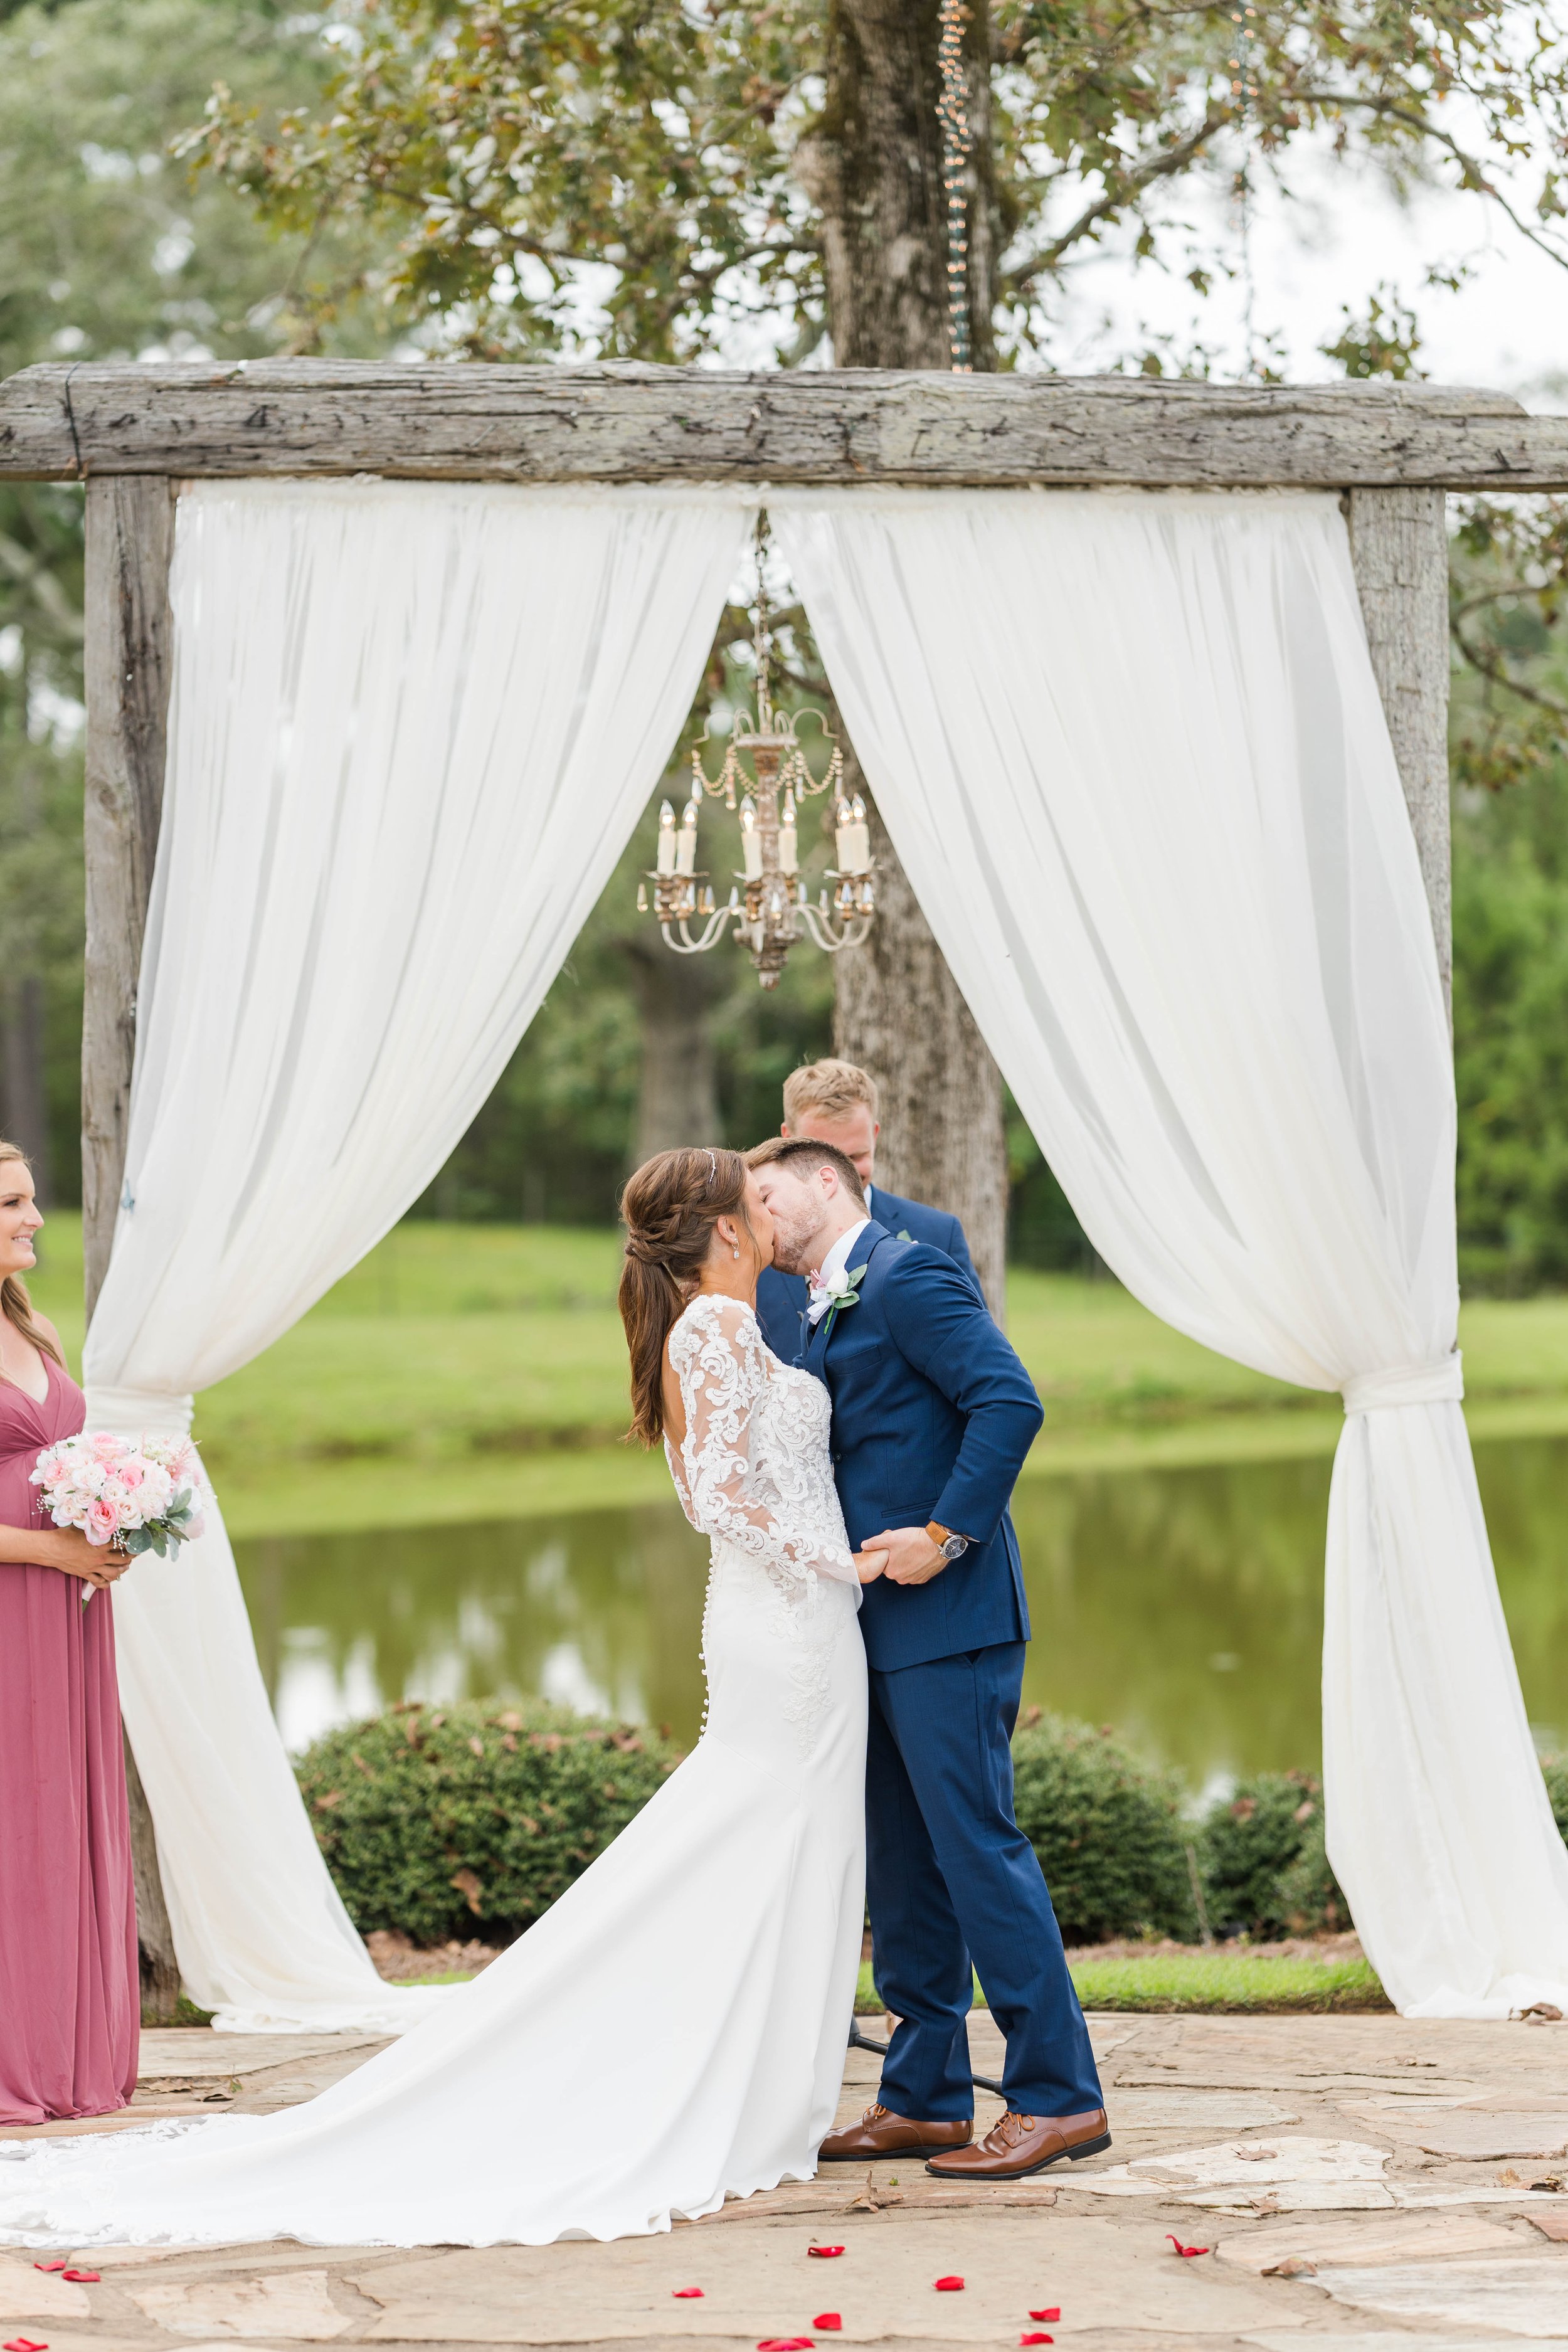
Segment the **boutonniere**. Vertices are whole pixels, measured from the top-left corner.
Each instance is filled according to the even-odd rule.
[[[825,1320],[824,1341],[829,1338],[837,1316],[858,1304],[860,1284],[867,1267],[863,1264],[850,1272],[837,1268],[827,1278],[824,1286],[830,1301]]]

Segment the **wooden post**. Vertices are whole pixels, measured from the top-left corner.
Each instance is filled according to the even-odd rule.
[[[1443,491],[1430,488],[1352,489],[1347,497],[1352,553],[1373,666],[1390,729],[1426,885],[1444,993],[1451,1019],[1452,950],[1447,721],[1450,667],[1446,502]]]
[[[82,1162],[85,1300],[89,1322],[107,1268],[123,1177],[136,1021],[136,991],[162,805],[172,648],[168,593],[174,503],[170,478],[154,476],[91,478],[87,485],[85,685],[87,715],[85,810],[86,940],[82,1064]],[[144,2019],[153,2023],[174,2021],[181,1985],[150,1811],[128,1744],[126,1752]]]

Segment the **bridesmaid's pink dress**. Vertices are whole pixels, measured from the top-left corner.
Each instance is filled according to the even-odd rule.
[[[126,2105],[136,2083],[140,2007],[139,1961],[110,1595],[100,1590],[84,1610],[81,1581],[53,1570],[0,1561],[0,2125],[101,2114]],[[45,1523],[29,1475],[43,1446],[83,1428],[85,1399],[70,1378],[47,1360],[48,1389],[42,1402],[0,1380],[0,1525],[37,1527]]]

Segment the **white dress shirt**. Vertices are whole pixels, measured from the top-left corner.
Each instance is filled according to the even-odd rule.
[[[864,1217],[840,1235],[826,1253],[810,1290],[810,1301],[807,1311],[810,1323],[815,1326],[826,1312],[832,1302],[831,1297],[824,1286],[832,1273],[847,1269],[849,1257],[856,1241],[870,1223],[869,1217]]]

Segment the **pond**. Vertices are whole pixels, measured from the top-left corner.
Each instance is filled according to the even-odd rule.
[[[569,1706],[666,1725],[685,1743],[695,1738],[703,1697],[697,1654],[707,1554],[672,1502],[485,1525],[247,1541],[236,1547],[265,1674],[287,1745],[296,1750],[329,1726],[372,1713],[399,1697],[542,1695]],[[1316,1459],[1028,1478],[1014,1500],[1034,1622],[1025,1699],[1120,1729],[1138,1748],[1179,1769],[1195,1790],[1249,1769],[1318,1768],[1323,1534],[1331,1464]],[[1478,1446],[1478,1466],[1528,1708],[1543,1748],[1556,1748],[1568,1721],[1568,1440],[1538,1438]]]

